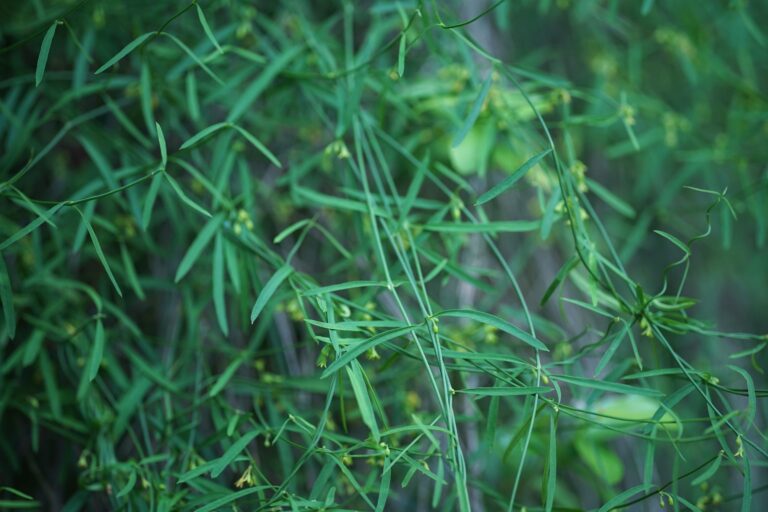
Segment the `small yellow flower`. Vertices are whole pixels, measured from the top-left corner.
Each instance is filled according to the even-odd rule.
[[[253,467],[249,465],[239,479],[233,484],[238,488],[242,488],[246,485],[251,486],[255,486],[256,480],[252,473]]]
[[[408,412],[412,412],[418,409],[421,405],[421,401],[420,396],[416,392],[411,390],[406,393],[405,400],[405,407]]]
[[[68,322],[63,325],[68,336],[73,336],[77,331],[76,327],[72,324]]]
[[[636,123],[635,115],[635,111],[634,107],[626,104],[622,104],[619,109],[619,115],[622,119],[626,125],[631,126]]]
[[[327,363],[330,353],[331,349],[331,345],[325,345],[321,350],[316,363],[318,367],[323,368],[327,367]]]
[[[484,335],[484,342],[490,344],[494,344],[498,342],[498,337],[497,333],[498,329],[495,327],[490,325],[486,325],[483,327]]]
[[[642,335],[647,337],[652,338],[654,337],[652,329],[650,324],[645,317],[642,317],[642,318],[639,325],[642,331]]]

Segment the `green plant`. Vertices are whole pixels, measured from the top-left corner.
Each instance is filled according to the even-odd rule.
[[[766,148],[765,37],[757,21],[768,16],[765,5],[681,0],[672,6],[611,1],[455,3],[421,2],[261,2],[45,2],[38,0],[3,8],[0,90],[1,196],[0,460],[1,508],[184,510],[401,510],[613,509],[656,502],[677,509],[755,507],[766,457],[763,398],[765,323]]]

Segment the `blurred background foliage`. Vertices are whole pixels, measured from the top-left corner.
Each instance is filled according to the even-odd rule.
[[[0,507],[63,510],[502,510],[629,509],[757,510],[766,490],[765,377],[768,190],[765,1],[639,1],[313,2],[32,0],[0,3],[0,293],[3,309],[0,343]]]

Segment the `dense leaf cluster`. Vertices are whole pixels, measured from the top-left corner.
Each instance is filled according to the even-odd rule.
[[[768,230],[768,114],[765,2],[680,0],[672,3],[601,0],[442,2],[431,1],[317,2],[33,0],[0,5],[0,485],[0,507],[63,510],[544,510],[666,506],[674,510],[751,509],[761,500],[768,452],[765,441],[766,237]]]

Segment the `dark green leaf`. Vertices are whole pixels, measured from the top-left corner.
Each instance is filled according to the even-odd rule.
[[[250,317],[251,323],[253,323],[262,311],[272,296],[286,278],[293,273],[293,268],[289,265],[286,264],[277,270],[273,276],[266,283],[252,309]]]
[[[200,256],[203,251],[214,236],[218,231],[224,220],[223,215],[219,214],[209,220],[206,224],[200,231],[195,239],[187,250],[178,267],[174,280],[178,283],[189,271]]]
[[[104,64],[96,70],[95,74],[99,74],[111,67],[121,60],[135,49],[150,37],[157,32],[148,32],[138,37],[128,44]]]
[[[48,59],[53,38],[59,21],[57,19],[48,29],[43,39],[38,57],[35,75],[35,83],[36,87],[39,86],[43,79]]]
[[[478,95],[474,101],[467,117],[459,130],[456,134],[452,142],[452,147],[455,148],[459,146],[465,138],[474,125],[479,115],[484,102],[490,90],[493,80],[493,73],[489,72],[481,87]]]
[[[492,188],[481,195],[475,203],[476,206],[481,205],[493,199],[510,188],[530,170],[534,166],[551,152],[551,149],[547,149],[530,158],[509,176]]]

